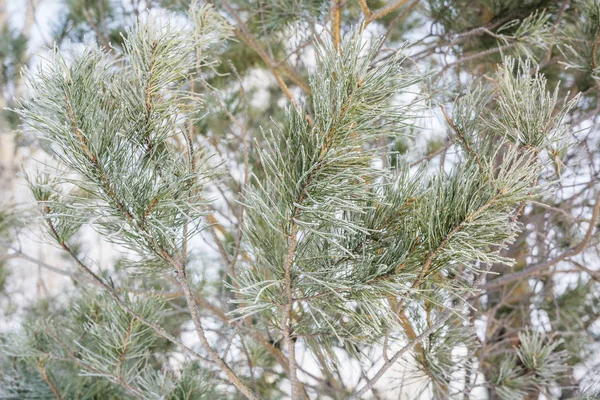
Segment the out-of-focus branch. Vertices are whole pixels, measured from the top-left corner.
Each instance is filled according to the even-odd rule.
[[[13,252],[12,254],[21,259],[28,261],[37,265],[49,271],[65,276],[69,277],[77,281],[83,281],[92,282],[88,277],[72,272],[55,267],[25,253],[21,250],[13,246],[8,242],[0,238],[0,245]]]
[[[597,195],[595,204],[592,211],[592,216],[589,222],[589,226],[582,241],[575,246],[556,257],[547,261],[531,265],[521,271],[499,277],[490,281],[482,287],[483,289],[488,290],[494,289],[519,280],[526,279],[543,271],[570,257],[580,254],[584,250],[586,249],[592,238],[598,221],[598,217],[600,213],[600,195]]]
[[[391,33],[397,26],[401,21],[405,19],[412,10],[419,4],[420,0],[414,0],[404,11],[392,20],[388,26],[386,33],[384,35],[385,38],[389,38],[389,37]]]
[[[396,10],[403,5],[409,1],[407,0],[396,0],[383,7],[376,10],[370,13],[368,17],[365,20],[364,24],[365,26],[378,19],[383,17]]]
[[[371,12],[367,4],[366,0],[359,0],[359,4],[364,15],[366,19],[367,18],[370,16]]]
[[[95,33],[98,40],[106,52],[111,52],[112,49],[105,35],[99,28],[97,24],[88,10],[84,8],[83,12],[87,22],[91,26]]]
[[[235,34],[250,47],[255,51],[271,71],[281,89],[295,107],[299,106],[278,70],[278,68],[275,61],[270,58],[251,33],[245,23],[236,11],[232,7],[227,0],[222,0],[221,3],[227,11],[235,20],[238,27],[235,31]],[[290,69],[286,68],[285,71],[295,77],[289,77],[297,84],[302,80],[294,74]],[[307,94],[310,94],[310,89],[306,83],[299,85]]]

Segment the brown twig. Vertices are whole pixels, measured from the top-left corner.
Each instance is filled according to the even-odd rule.
[[[471,147],[462,133],[462,132],[456,125],[449,115],[445,111],[443,105],[440,105],[440,108],[448,124],[455,133],[463,145],[465,149],[474,160],[482,171],[486,170],[485,169],[481,161],[479,156]]]
[[[221,0],[221,3],[236,22],[238,27],[235,31],[236,35],[250,47],[255,51],[271,71],[281,89],[295,107],[299,107],[296,101],[289,88],[279,73],[274,61],[270,58],[251,33],[245,23],[242,19],[229,3],[227,0]],[[310,88],[305,84],[300,87],[308,94],[310,94]],[[295,76],[293,77],[299,82],[302,80]],[[288,74],[291,70],[287,70]]]
[[[396,10],[407,2],[409,0],[396,0],[383,7],[371,12],[368,18],[366,18],[364,24],[365,26],[378,19],[383,17]]]
[[[340,36],[341,32],[342,10],[342,5],[341,0],[333,0],[332,13],[332,35],[335,48],[340,53]]]
[[[552,30],[552,38],[554,39],[558,30],[558,28],[563,18],[566,9],[570,3],[571,0],[564,0],[562,4]],[[540,65],[538,69],[541,69],[547,65],[550,61],[553,47],[553,43],[550,43],[542,64]]]
[[[367,4],[366,0],[359,0],[359,4],[364,15],[365,19],[369,17],[371,13],[371,12]]]
[[[416,166],[420,164],[425,161],[429,161],[434,158],[438,155],[444,152],[449,149],[452,145],[453,144],[451,140],[447,140],[447,142],[439,149],[424,157],[422,157],[410,164],[411,168]]]
[[[37,362],[38,369],[43,379],[49,387],[53,394],[56,399],[57,400],[62,400],[62,398],[59,393],[55,386],[50,379],[46,371],[44,363],[41,359]]]

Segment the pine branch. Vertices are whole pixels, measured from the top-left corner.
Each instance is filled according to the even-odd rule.
[[[289,374],[291,383],[292,399],[294,400],[298,398],[300,389],[296,371],[297,369],[295,357],[295,348],[296,340],[291,338],[291,328],[289,325],[293,302],[292,285],[291,270],[295,253],[297,241],[297,225],[292,221],[292,229],[288,238],[288,252],[284,267],[284,281],[287,304],[285,305],[281,323],[281,327],[288,350]],[[297,207],[294,219],[299,216],[299,210]]]
[[[191,349],[178,340],[167,332],[160,326],[149,321],[144,318],[127,305],[118,295],[114,289],[106,283],[79,259],[67,243],[62,240],[56,228],[49,218],[46,218],[46,223],[53,237],[62,248],[70,257],[82,270],[89,279],[97,286],[109,294],[111,298],[117,302],[125,311],[145,325],[154,330],[158,335],[175,344],[194,357],[214,365],[212,360],[207,359]],[[46,215],[51,214],[49,207],[46,207],[44,211]]]
[[[68,345],[61,340],[60,337],[49,328],[45,320],[44,323],[47,332],[51,338],[59,344],[67,354],[67,358],[60,357],[56,355],[50,354],[50,357],[66,361],[72,362],[81,367],[91,372],[100,376],[108,376],[108,378],[113,380],[123,388],[128,393],[132,395],[139,400],[143,400],[142,394],[140,390],[132,386],[121,377],[118,372],[114,374],[110,373],[104,373],[89,363],[76,356],[70,349]]]
[[[39,371],[42,376],[43,380],[48,384],[48,386],[51,390],[56,400],[62,400],[62,398],[59,393],[57,389],[50,379],[45,368],[44,363],[41,359],[39,360],[38,361],[38,367]]]
[[[482,164],[479,155],[472,149],[460,130],[453,121],[448,115],[445,111],[443,106],[439,106],[448,124],[455,133],[461,142],[463,146],[472,158],[483,171],[486,168]]]
[[[575,261],[595,246],[600,200],[589,206],[595,174],[585,163],[593,161],[594,130],[573,132],[566,123],[585,127],[595,108],[599,10],[595,1],[562,1],[541,12],[537,5],[427,2],[427,11],[402,23],[423,2],[398,0],[370,10],[368,3],[260,0],[258,4],[228,0],[216,6],[193,4],[186,18],[180,13],[170,24],[162,12],[173,5],[159,4],[157,16],[122,35],[124,41],[108,53],[95,46],[74,57],[62,57],[57,49],[37,75],[28,80],[33,93],[23,103],[22,119],[40,135],[57,166],[29,182],[52,238],[77,266],[75,272],[41,263],[39,267],[96,286],[100,293],[64,304],[52,301],[24,312],[23,334],[12,335],[0,351],[1,395],[72,397],[85,390],[91,396],[207,399],[221,397],[205,387],[227,387],[251,398],[290,396],[295,400],[322,395],[338,398],[386,397],[387,393],[374,390],[398,363],[406,363],[406,381],[397,381],[403,392],[416,377],[425,379],[415,396],[468,397],[477,385],[486,386],[492,396],[510,398],[564,388],[573,376],[562,348],[583,359],[581,347],[594,320],[597,278],[594,268]],[[89,226],[122,254],[109,279],[92,269],[74,245]],[[412,152],[422,141],[399,140],[398,135],[421,134],[420,119],[439,102],[450,136],[427,140],[425,155]],[[83,16],[75,1],[71,33],[91,28],[85,21],[94,16],[97,33],[122,23],[115,11],[92,8]],[[409,70],[397,50],[400,38],[417,33],[420,50],[410,62],[440,67],[431,74]],[[246,93],[244,85],[257,72],[273,76],[284,96],[260,97],[265,81]],[[251,70],[227,76],[219,66],[224,58],[251,52]],[[560,208],[524,207],[546,187],[564,198]],[[190,319],[203,350],[193,350],[167,332],[181,330]],[[166,340],[193,359],[180,367],[165,365]],[[351,389],[340,372],[351,363],[359,362],[362,379]],[[2,236],[0,243],[10,257],[38,263]],[[0,51],[0,62],[11,75],[12,35]],[[505,51],[532,62],[505,60],[502,66],[483,58]],[[555,289],[552,277],[562,273],[579,278],[577,284]],[[527,330],[536,312],[542,312],[548,335]],[[361,34],[372,21],[385,36],[373,42]],[[541,296],[529,296],[528,277],[543,282]],[[193,245],[203,231],[209,239],[210,255]],[[36,325],[40,312],[62,330]],[[439,35],[417,29],[420,22],[440,27]],[[545,66],[549,82],[561,81],[551,93],[539,70]],[[454,144],[461,148],[460,157],[445,157]],[[483,341],[473,330],[487,320]],[[216,172],[219,161],[232,168],[222,175]],[[310,95],[302,102],[290,84]],[[315,371],[299,352],[318,362]],[[213,207],[207,200],[212,192],[220,198]],[[209,95],[200,103],[197,84]],[[577,88],[583,101],[564,92]],[[526,265],[527,255],[535,254],[536,264]],[[460,93],[452,106],[447,93]],[[439,168],[427,162],[441,156]],[[261,131],[250,145],[248,134]],[[571,243],[583,226],[582,239]],[[499,278],[486,275],[491,266]],[[0,232],[6,224],[0,211]],[[235,35],[241,43],[227,44]]]
[[[437,255],[443,250],[453,237],[455,235],[466,225],[474,221],[491,207],[492,207],[502,194],[499,192],[485,204],[469,215],[449,232],[434,250],[429,254],[424,263],[419,277],[413,286],[413,288],[419,286],[428,273],[432,263]]]

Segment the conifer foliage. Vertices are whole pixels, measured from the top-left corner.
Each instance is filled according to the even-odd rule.
[[[578,190],[570,164],[595,142],[593,125],[583,148],[572,126],[599,118],[597,0],[566,1],[557,7],[542,1],[475,2],[481,10],[473,12],[467,2],[425,1],[260,1],[219,1],[212,4],[159,2],[160,14],[134,6],[128,29],[121,29],[109,1],[98,6],[69,1],[71,26],[94,31],[98,42],[75,52],[56,46],[38,68],[24,73],[28,92],[14,109],[26,130],[50,156],[26,177],[37,208],[23,212],[45,227],[46,238],[64,255],[64,266],[42,265],[73,278],[72,289],[22,311],[21,327],[0,339],[0,397],[30,399],[278,399],[457,398],[528,399],[593,395],[593,384],[575,379],[575,365],[593,370],[594,323],[600,315],[596,267],[585,263],[597,259],[599,201],[595,200],[597,149],[579,171],[590,179],[578,196],[588,196],[567,210],[549,202]],[[407,47],[402,36],[422,15],[444,32]],[[119,260],[104,269],[82,240],[91,235],[109,243]],[[429,138],[426,154],[419,154],[417,139],[428,136],[422,121],[438,118],[448,135],[439,143]],[[1,244],[16,255],[26,257],[14,244],[12,210],[0,216]],[[571,94],[557,79],[559,65],[575,88]],[[561,267],[570,262],[578,266],[575,286]],[[580,211],[566,222],[555,218]],[[588,48],[570,41],[577,34]],[[261,73],[270,79],[256,83]]]

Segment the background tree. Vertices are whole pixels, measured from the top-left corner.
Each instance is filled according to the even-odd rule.
[[[323,1],[223,0],[209,4],[163,1],[138,3],[67,1],[55,32],[57,46],[40,69],[28,74],[27,98],[15,109],[26,128],[20,144],[44,149],[53,160],[27,179],[37,208],[15,203],[0,216],[2,243],[14,268],[28,261],[74,280],[66,291],[20,307],[21,328],[3,338],[1,394],[18,398],[368,398],[481,398],[567,398],[595,396],[598,304],[598,149],[600,4],[597,0],[531,1]],[[60,266],[36,259],[18,246],[24,220],[31,230],[39,220],[65,257]],[[107,269],[95,262],[88,238],[94,234],[109,244],[118,258]],[[3,70],[16,72],[18,57],[9,56]],[[72,49],[91,38],[98,44]]]

